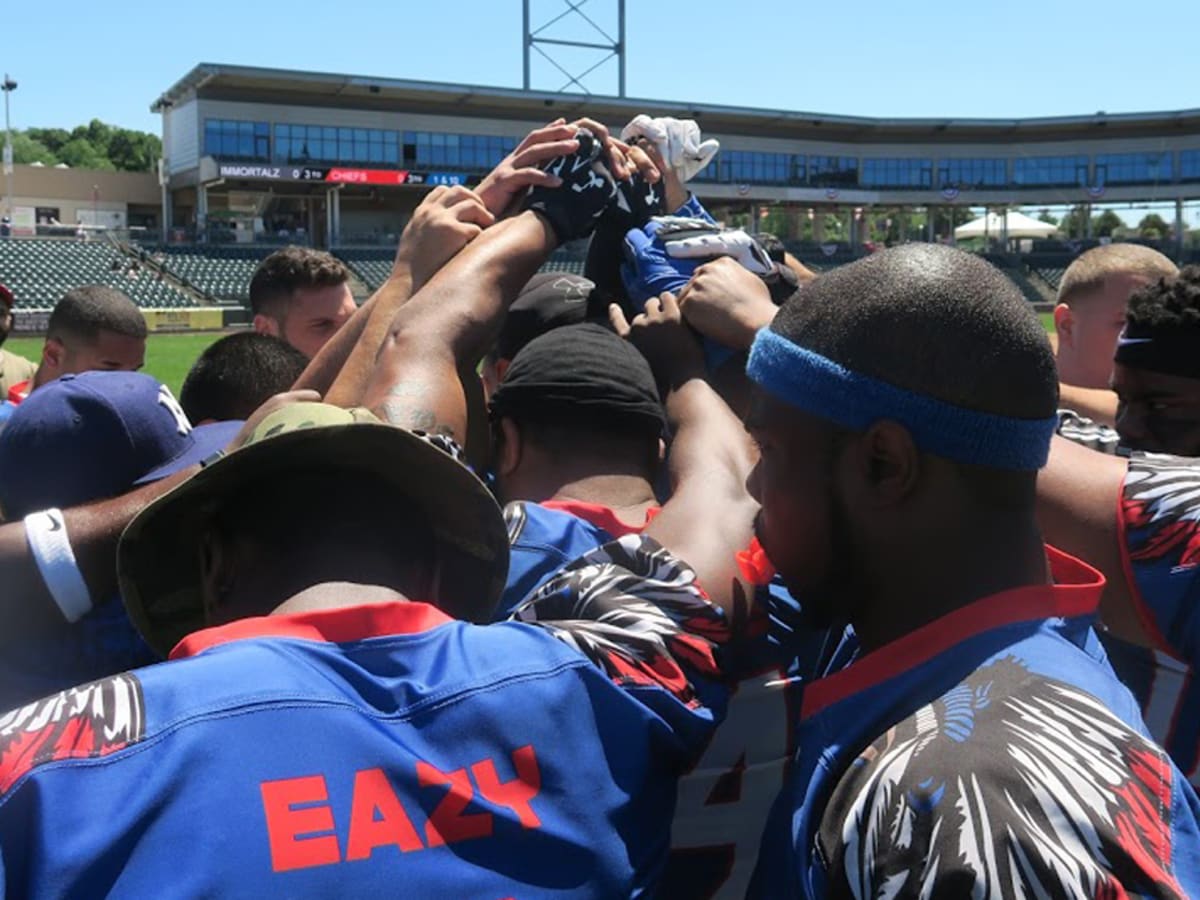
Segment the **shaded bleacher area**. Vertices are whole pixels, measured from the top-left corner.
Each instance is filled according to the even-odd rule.
[[[391,248],[340,248],[333,251],[371,292],[377,291],[390,276],[396,251]]]
[[[177,277],[183,285],[196,291],[206,302],[248,304],[250,281],[259,262],[279,247],[269,246],[184,245],[168,245],[147,250],[150,259]]]
[[[140,306],[151,308],[174,308],[194,306],[193,299],[146,262],[126,253],[115,243],[101,237],[94,240],[39,238],[9,238],[0,240],[0,283],[6,284],[13,292],[19,309],[51,309],[68,289],[84,284],[101,284],[123,291]]]
[[[0,281],[13,289],[19,309],[50,309],[69,288],[82,284],[104,284],[124,291],[139,305],[150,308],[173,308],[212,304],[247,306],[249,284],[258,262],[279,248],[275,245],[236,246],[219,244],[125,245],[100,235],[86,241],[70,238],[0,238]],[[1052,302],[1065,271],[1075,256],[1099,242],[1085,241],[1071,243],[1037,241],[1031,254],[982,254],[1012,279],[1031,303],[1040,307]],[[361,285],[354,288],[358,300],[380,288],[392,271],[394,247],[341,247],[332,252],[348,266]],[[818,274],[861,257],[868,252],[848,245],[784,241],[789,253]],[[543,272],[583,273],[587,252],[587,241],[579,241],[556,250],[541,268]],[[1200,251],[1190,250],[1181,263],[1200,261]]]

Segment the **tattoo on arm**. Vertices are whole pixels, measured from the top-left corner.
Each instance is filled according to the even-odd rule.
[[[372,412],[385,422],[411,430],[458,439],[454,429],[450,424],[440,421],[436,411],[429,406],[432,392],[426,383],[400,382],[391,388],[384,400],[373,408]]]

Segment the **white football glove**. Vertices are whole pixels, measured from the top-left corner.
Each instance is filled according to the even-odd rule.
[[[645,114],[639,114],[624,127],[621,133],[621,140],[627,142],[634,138],[643,137],[655,144],[664,161],[676,174],[682,182],[687,182],[708,165],[720,149],[719,141],[712,139],[701,141],[701,131],[695,120],[669,117],[652,118]]]
[[[775,270],[774,263],[754,238],[741,229],[709,233],[703,233],[668,241],[665,245],[668,256],[675,258],[695,259],[702,258],[731,257],[749,271],[760,276],[771,275]]]

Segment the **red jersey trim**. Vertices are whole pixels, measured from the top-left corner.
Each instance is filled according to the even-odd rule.
[[[29,396],[31,385],[31,380],[26,380],[10,386],[7,396],[8,401],[16,405],[20,404]]]
[[[1134,569],[1128,537],[1129,527],[1125,507],[1126,485],[1123,477],[1117,500],[1117,516],[1118,540],[1122,571],[1135,613],[1145,635],[1153,644],[1155,648],[1175,657],[1175,652],[1158,626],[1155,618],[1141,592]],[[1128,478],[1128,466],[1124,477]]]
[[[334,643],[350,642],[375,637],[425,632],[455,620],[433,606],[422,602],[396,602],[358,605],[289,615],[273,615],[249,618],[195,632],[181,640],[168,656],[172,660],[196,655],[213,647],[239,640],[266,637],[280,637]]]
[[[953,646],[991,629],[1021,622],[1058,617],[1074,617],[1096,613],[1105,584],[1104,576],[1087,564],[1051,547],[1046,546],[1053,584],[1036,585],[1004,591],[978,600],[952,612],[862,657],[844,670],[810,683],[803,691],[801,718],[809,718],[831,705],[914,668],[945,652]]]
[[[614,538],[620,538],[632,534],[640,534],[661,511],[661,507],[652,507],[647,510],[645,521],[640,525],[630,525],[617,518],[613,510],[606,506],[574,500],[550,500],[538,504],[543,507],[560,511],[573,515],[605,531]]]

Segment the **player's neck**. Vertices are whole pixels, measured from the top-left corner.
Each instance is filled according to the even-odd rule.
[[[548,499],[559,501],[573,501],[600,505],[612,509],[622,521],[643,521],[647,510],[658,504],[649,480],[637,475],[595,475],[577,478],[559,486]]]
[[[311,586],[294,595],[274,609],[271,615],[290,615],[353,606],[382,603],[408,602],[409,598],[394,589],[378,585],[343,582],[328,582]]]
[[[970,535],[948,535],[920,550],[910,542],[899,542],[864,573],[866,585],[854,626],[860,642],[866,651],[877,649],[954,611],[989,596],[1016,588],[1047,583],[1050,579],[1043,541],[1032,522],[1017,524],[1000,522],[991,527],[972,528]]]

